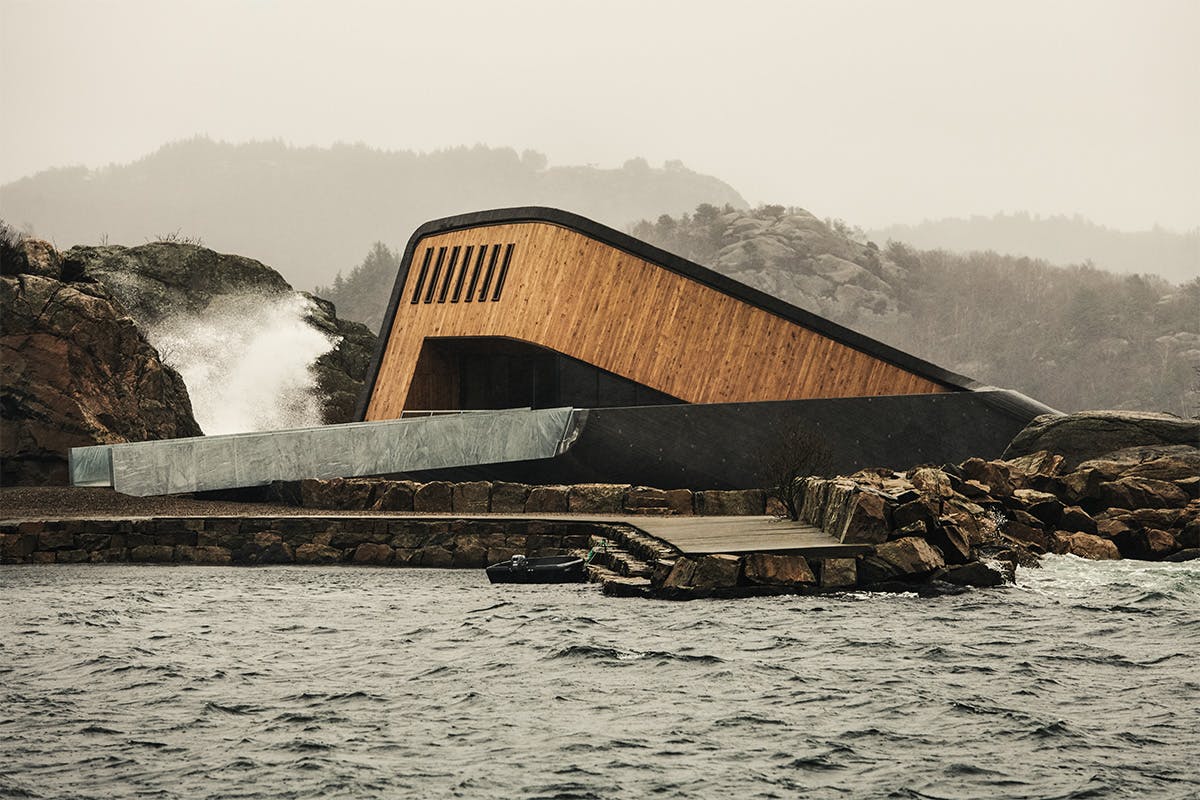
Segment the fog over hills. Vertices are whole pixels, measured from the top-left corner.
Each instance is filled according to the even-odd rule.
[[[479,146],[424,153],[380,150],[361,145],[298,148],[276,141],[230,144],[199,137],[170,144],[135,162],[96,169],[75,167],[46,170],[0,187],[1,215],[13,226],[63,247],[103,243],[134,245],[161,238],[197,240],[218,251],[248,255],[277,268],[295,287],[308,288],[332,281],[336,274],[357,265],[373,241],[381,241],[401,250],[416,226],[433,218],[494,207],[545,205],[565,208],[619,228],[638,218],[682,213],[704,202],[745,208],[746,202],[730,185],[671,161],[658,169],[635,157],[616,170],[583,166],[548,166],[546,157],[538,152]]]
[[[867,232],[868,236],[880,243],[895,240],[923,249],[941,249],[959,252],[987,251],[1038,258],[1057,264],[1091,263],[1100,268],[1123,273],[1152,273],[1176,282],[1184,282],[1200,276],[1200,226],[1181,233],[1157,227],[1143,231],[1123,231],[1101,226],[1079,216],[1057,216],[1041,217],[1020,213],[928,220],[916,225],[895,225]]]

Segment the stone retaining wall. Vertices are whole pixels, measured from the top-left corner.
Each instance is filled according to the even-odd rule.
[[[272,487],[272,498],[303,507],[338,510],[374,510],[390,512],[465,513],[559,513],[681,515],[761,515],[767,512],[767,501],[763,490],[698,491],[613,484],[587,484],[536,486],[517,483],[484,481],[455,483],[438,481],[426,483],[369,478],[314,480],[278,484]]]
[[[264,518],[215,517],[207,518],[98,519],[0,523],[0,563],[136,562],[223,565],[347,563],[384,566],[480,568],[521,553],[531,557],[563,554],[587,548],[591,535],[612,536],[614,526],[583,522],[557,521],[419,520],[371,517],[298,517]]]

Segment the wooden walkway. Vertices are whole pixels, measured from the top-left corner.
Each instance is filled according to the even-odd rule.
[[[686,555],[715,554],[741,554],[753,552],[790,552],[818,558],[852,557],[872,549],[866,545],[846,545],[813,526],[767,516],[746,517],[742,516],[651,517],[631,516],[622,518],[623,522],[641,530],[649,535],[667,542]]]

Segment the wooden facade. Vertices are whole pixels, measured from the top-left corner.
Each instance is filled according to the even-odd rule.
[[[391,301],[361,416],[367,420],[393,419],[407,409],[456,408],[459,374],[437,348],[437,342],[504,339],[536,345],[690,403],[704,403],[940,393],[971,388],[971,382],[624,235],[581,218],[549,209],[512,209],[443,220],[423,226],[410,241]]]

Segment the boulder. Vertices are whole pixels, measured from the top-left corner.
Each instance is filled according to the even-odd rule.
[[[1200,442],[1192,445],[1171,445],[1131,447],[1104,454],[1100,457],[1080,463],[1078,469],[1098,469],[1108,481],[1123,476],[1136,476],[1168,481],[1183,480],[1200,475]]]
[[[1180,508],[1187,505],[1189,499],[1181,488],[1170,482],[1138,477],[1123,477],[1113,481],[1100,484],[1100,501],[1107,507],[1117,507],[1129,509],[1152,508]]]
[[[294,559],[294,553],[290,545],[275,531],[263,531],[253,535],[252,543],[243,557],[249,563],[264,564],[278,564],[291,563]]]
[[[961,464],[960,468],[964,480],[972,480],[983,486],[987,487],[988,493],[998,497],[1011,495],[1014,488],[1011,478],[1011,471],[1007,464],[985,461],[979,458],[971,458]]]
[[[746,581],[753,584],[781,586],[797,586],[815,583],[815,578],[805,558],[799,555],[752,553],[744,558],[743,573]]]
[[[1077,506],[1065,507],[1057,525],[1059,529],[1066,532],[1079,532],[1093,534],[1097,533],[1097,522],[1081,508]]]
[[[301,505],[305,507],[335,510],[363,510],[372,508],[376,499],[377,483],[371,480],[334,478],[325,480],[309,479],[300,481],[300,493]]]
[[[692,584],[696,589],[705,590],[728,588],[734,587],[738,584],[741,565],[741,560],[738,556],[720,554],[722,555],[707,555],[698,559]]]
[[[876,545],[875,556],[893,566],[899,575],[916,576],[927,574],[945,565],[944,558],[926,540],[916,537],[908,537]]]
[[[682,557],[676,559],[661,586],[665,589],[680,589],[689,588],[693,586],[697,565],[697,559]]]
[[[530,488],[527,484],[498,481],[492,484],[491,503],[491,510],[495,513],[519,514],[524,512],[526,501],[530,493]]]
[[[394,551],[390,546],[383,544],[363,543],[356,548],[353,555],[353,563],[371,565],[387,565],[393,562]]]
[[[887,540],[889,532],[887,503],[884,496],[868,491],[858,493],[853,499],[849,514],[845,526],[840,533],[840,540],[845,543],[864,544],[877,544]]]
[[[560,485],[532,486],[523,510],[532,513],[562,513],[567,512],[569,507],[568,500],[570,487]]]
[[[664,491],[668,507],[674,514],[681,515],[691,515],[695,512],[694,505],[694,496],[692,491],[687,489],[673,489]]]
[[[1177,538],[1182,546],[1186,548],[1200,548],[1200,518],[1193,518],[1186,523],[1180,531]]]
[[[857,583],[857,560],[853,558],[826,558],[820,562],[820,587],[829,589],[854,587]]]
[[[62,261],[60,253],[47,241],[30,238],[25,238],[17,242],[14,248],[6,253],[9,257],[0,261],[0,274],[14,276],[23,274],[34,275],[59,281],[62,276]]]
[[[410,512],[414,510],[414,494],[420,484],[410,481],[401,481],[385,480],[377,482],[374,504],[370,507],[374,510],[393,512]]]
[[[953,493],[950,476],[942,470],[931,467],[919,467],[909,472],[908,477],[914,487],[928,497],[933,498],[949,498]]]
[[[1037,476],[1050,477],[1059,475],[1062,471],[1065,460],[1062,455],[1043,450],[1008,460],[1005,462],[1010,469],[1010,474],[1014,474],[1021,476],[1020,482],[1026,482],[1029,478]]]
[[[1057,541],[1052,535],[1048,534],[1040,527],[1036,527],[1014,520],[1010,520],[1004,525],[1003,534],[1010,539],[1024,544],[1033,548],[1040,554],[1056,552],[1058,548]]]
[[[714,516],[755,516],[764,514],[766,501],[765,492],[759,489],[747,490],[707,490],[696,493],[696,503],[698,514]]]
[[[1064,508],[1063,504],[1055,495],[1030,489],[1016,489],[1013,493],[1012,499],[1023,510],[1047,525],[1054,525],[1058,523],[1062,516]]]
[[[919,499],[897,506],[892,512],[892,525],[896,530],[908,528],[914,524],[918,524],[927,530],[935,525],[940,513],[940,509],[927,499]]]
[[[950,566],[939,574],[939,579],[960,586],[969,586],[985,588],[1003,585],[1006,581],[1006,575],[1001,569],[980,561],[972,561],[967,563]]]
[[[971,545],[966,536],[953,522],[944,519],[927,532],[924,538],[941,552],[946,564],[960,564],[965,563],[971,559]]]
[[[161,362],[159,355],[118,302],[101,286],[71,284],[37,275],[0,276],[0,377],[0,485],[66,484],[68,477],[68,451],[73,447],[200,435],[186,388],[178,372]]]
[[[1062,497],[1065,501],[1073,503],[1086,503],[1093,505],[1092,501],[1097,501],[1102,495],[1100,486],[1111,478],[1102,471],[1094,467],[1083,467],[1067,475],[1062,478]]]
[[[451,551],[439,545],[432,545],[420,549],[418,553],[414,555],[414,561],[424,568],[449,568],[453,566],[454,556]]]
[[[151,545],[150,544],[133,547],[130,552],[130,560],[137,562],[168,563],[173,561],[175,547],[164,545]]]
[[[295,562],[303,564],[321,564],[338,563],[341,559],[341,551],[326,545],[310,542],[298,546],[294,552]]]
[[[1072,471],[1083,462],[1121,449],[1140,446],[1185,445],[1195,447],[1200,440],[1200,420],[1188,420],[1166,413],[1120,411],[1086,411],[1068,415],[1046,414],[1035,418],[1011,441],[1003,456],[1007,460],[1044,450],[1064,456],[1064,470]]]
[[[1200,548],[1189,548],[1174,553],[1164,558],[1164,561],[1173,562],[1186,562],[1200,559]]]
[[[667,499],[665,490],[642,486],[636,486],[626,491],[623,502],[624,510],[634,513],[669,513],[670,509]]]
[[[1179,549],[1178,543],[1171,533],[1155,529],[1147,530],[1128,530],[1115,537],[1114,541],[1123,558],[1155,561],[1160,560]]]
[[[444,481],[436,481],[420,484],[414,493],[413,504],[414,511],[420,513],[449,513],[453,511],[452,484]]]
[[[570,513],[611,514],[620,514],[623,510],[624,496],[629,487],[625,485],[611,484],[580,484],[569,487],[567,504]]]
[[[1108,560],[1119,559],[1121,555],[1116,544],[1109,540],[1092,534],[1080,532],[1063,532],[1058,535],[1064,543],[1066,548],[1066,552],[1083,558],[1094,560]]]
[[[1122,534],[1131,530],[1130,526],[1121,519],[1113,518],[1096,519],[1096,535],[1110,539],[1114,539]]]
[[[490,503],[491,483],[484,481],[458,483],[453,485],[452,497],[453,511],[457,513],[487,513],[490,509]]]

